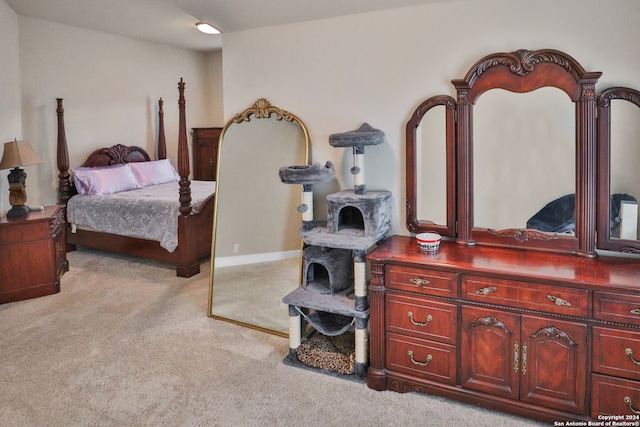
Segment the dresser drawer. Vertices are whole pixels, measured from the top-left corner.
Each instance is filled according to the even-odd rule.
[[[471,276],[462,276],[462,297],[469,300],[546,312],[583,317],[587,317],[588,309],[588,289],[577,289],[515,281]]]
[[[598,327],[593,327],[593,371],[599,373],[640,380],[640,332],[635,332]]]
[[[403,295],[387,294],[386,307],[386,317],[385,322],[387,331],[448,343],[455,344],[457,332],[457,307],[452,304],[444,303]]]
[[[635,422],[640,421],[640,415],[637,414],[640,409],[640,382],[620,379],[602,375],[592,374],[592,398],[591,417],[598,419],[599,416],[610,415],[623,416],[623,419],[616,419],[616,421],[631,421]]]
[[[456,383],[456,350],[455,346],[388,333],[386,337],[386,368],[389,370],[452,385]]]
[[[387,287],[394,289],[433,295],[453,297],[457,296],[457,274],[416,268],[387,265],[385,274]]]
[[[640,325],[640,295],[625,294],[601,292],[594,292],[594,318],[609,321],[627,323]]]

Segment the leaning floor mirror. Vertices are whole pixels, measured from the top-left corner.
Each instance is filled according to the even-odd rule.
[[[284,166],[309,164],[310,141],[307,129],[303,122],[293,114],[272,105],[262,97],[250,107],[234,116],[224,127],[220,136],[217,169],[217,185],[214,216],[209,295],[209,317],[227,321],[282,336],[288,336],[288,307],[281,299],[300,285],[302,240],[299,233],[301,217],[297,210],[301,200],[301,187],[283,184],[279,177],[279,169]]]

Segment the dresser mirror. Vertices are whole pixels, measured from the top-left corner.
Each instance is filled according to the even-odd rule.
[[[599,162],[598,179],[599,183],[598,230],[598,248],[640,254],[640,243],[638,203],[640,196],[640,170],[637,166],[640,155],[640,144],[637,139],[640,134],[640,92],[631,88],[614,87],[602,91],[598,98],[598,150]]]
[[[452,81],[457,97],[437,96],[428,99],[416,109],[407,126],[407,227],[410,232],[435,231],[454,237],[459,244],[509,247],[571,253],[595,258],[596,200],[596,107],[595,84],[602,73],[585,71],[575,59],[560,51],[546,49],[534,51],[525,50],[487,55],[475,63],[463,78]],[[423,138],[434,133],[424,130],[422,122],[436,111],[436,106],[445,110],[444,130],[436,137]],[[439,166],[446,162],[446,173],[432,166],[434,157]],[[442,201],[446,200],[446,221],[442,221]],[[443,176],[446,183],[446,197],[442,196]],[[432,144],[441,144],[435,150]]]
[[[407,228],[414,233],[435,231],[445,236],[455,236],[455,202],[455,100],[448,96],[439,96],[428,99],[417,108],[406,126],[407,150],[406,156],[407,204]]]
[[[515,93],[499,89],[488,90],[479,97],[474,107],[473,128],[473,160],[474,228],[496,230],[532,228],[542,231],[573,234],[575,223],[575,205],[565,209],[568,219],[557,225],[537,219],[545,216],[538,213],[549,203],[561,203],[565,199],[570,206],[575,194],[575,107],[565,93],[558,89],[550,87],[545,87],[526,93]]]
[[[296,211],[301,199],[301,186],[282,184],[277,171],[284,166],[309,164],[310,137],[304,123],[293,114],[272,105],[266,99],[259,99],[254,105],[233,117],[225,126],[220,134],[217,170],[217,187],[215,203],[209,295],[209,316],[283,336],[288,336],[288,307],[281,299],[300,285],[302,240],[299,234],[300,214]]]

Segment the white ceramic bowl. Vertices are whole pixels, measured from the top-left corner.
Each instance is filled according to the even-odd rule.
[[[418,246],[421,251],[428,252],[435,252],[439,250],[441,240],[441,236],[437,233],[428,232],[426,233],[421,233],[416,235],[416,239]]]

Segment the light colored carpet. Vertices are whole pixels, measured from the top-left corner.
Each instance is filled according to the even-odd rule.
[[[300,284],[300,257],[276,261],[225,267],[215,269],[214,279],[213,306],[213,314],[219,316],[248,324],[255,325],[282,333],[287,335],[289,326],[288,305],[281,300]],[[259,290],[265,291],[259,294]]]
[[[286,339],[206,317],[209,264],[203,264],[201,274],[189,279],[176,278],[174,269],[162,264],[80,249],[68,254],[71,270],[62,277],[61,293],[25,301],[0,305],[0,426],[294,426],[311,425],[334,426],[531,426],[534,422],[417,393],[376,392],[359,383],[286,365],[282,362],[288,351]]]

